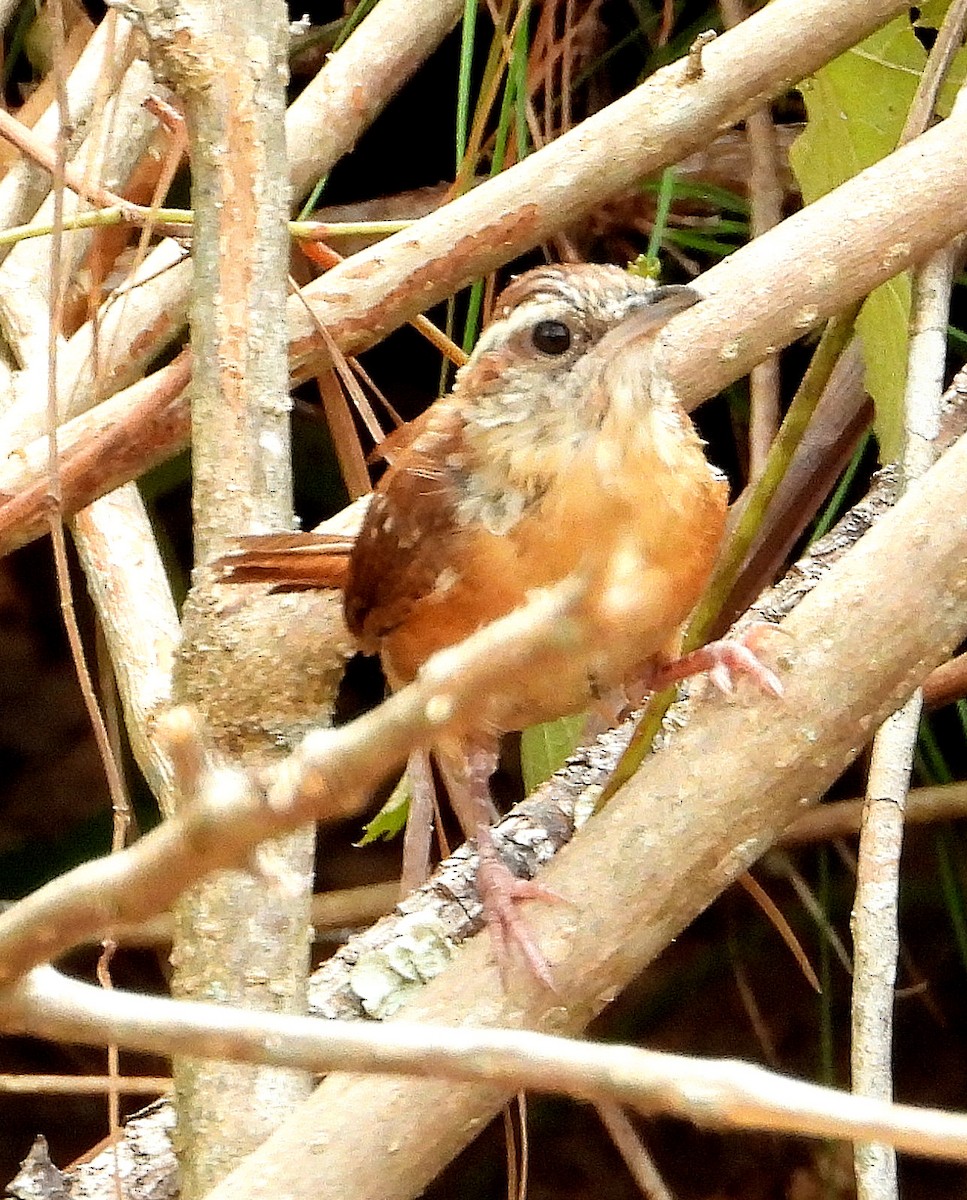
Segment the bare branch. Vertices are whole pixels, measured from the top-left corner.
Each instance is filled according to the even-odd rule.
[[[107,81],[121,78],[136,35],[132,25],[110,10],[91,36],[67,81],[66,90],[74,128],[73,149],[88,129],[91,111]],[[50,187],[49,169],[39,168],[27,158],[14,164],[0,182],[0,229],[23,223],[33,216]],[[53,102],[39,117],[32,127],[32,134],[44,145],[51,146],[58,134],[58,106]],[[0,262],[7,252],[0,250]]]
[[[812,4],[807,12],[793,0],[778,0],[714,41],[703,53],[704,74],[695,82],[684,80],[685,60],[663,68],[630,93],[536,153],[401,233],[348,259],[303,291],[346,353],[356,353],[465,284],[527,250],[600,205],[605,199],[692,152],[715,132],[739,120],[770,96],[783,91],[900,11],[903,5],[884,0],[861,7],[832,0]],[[295,359],[301,372],[306,358],[319,351],[319,340],[306,316],[289,307]],[[735,378],[748,371],[755,360],[741,341],[732,361]],[[827,263],[822,278],[822,288],[849,286]],[[713,356],[738,335],[734,329],[724,338],[712,340]],[[806,321],[800,314],[799,331],[804,332],[825,313]],[[754,324],[762,317],[763,301],[755,306]],[[864,203],[862,210],[868,219],[877,208]],[[950,190],[947,207],[957,205]],[[798,242],[797,251],[808,249],[808,243]]]
[[[905,807],[923,703],[919,689],[878,730],[873,741],[857,864],[857,884],[852,919],[855,964],[852,993],[852,1086],[855,1093],[888,1100],[892,1098],[893,1014],[899,942],[899,881]],[[921,476],[936,458],[946,358],[946,334],[954,272],[961,251],[959,239],[935,253],[914,272],[910,340],[903,416],[904,438],[901,479],[906,483]],[[928,124],[942,79],[964,34],[967,5],[961,0],[945,16],[944,29],[931,53],[932,66],[925,70],[904,129],[904,138]],[[859,1200],[888,1200],[898,1194],[896,1155],[891,1148],[874,1142],[854,1146],[854,1164]],[[967,108],[967,93],[957,104]]]
[[[195,803],[121,853],[74,869],[0,915],[0,981],[8,982],[31,967],[55,957],[86,938],[108,932],[115,922],[137,921],[166,910],[184,889],[215,869],[244,864],[261,840],[289,832],[312,820],[329,820],[362,811],[374,786],[406,758],[413,745],[428,745],[448,726],[471,719],[479,712],[480,694],[497,691],[502,677],[532,662],[538,653],[556,652],[573,637],[573,629],[561,619],[574,600],[574,587],[562,585],[558,592],[539,596],[529,606],[486,628],[465,643],[430,660],[415,683],[387,700],[379,709],[338,730],[316,730],[278,772],[267,800],[254,791],[245,773],[213,769],[202,781],[203,792]]]
[[[605,1104],[624,1103],[647,1115],[670,1115],[708,1125],[853,1139],[876,1136],[910,1152],[967,1161],[967,1115],[888,1104],[794,1080],[746,1063],[702,1060],[626,1046],[600,1045],[527,1031],[477,1029],[439,1024],[333,1022],[264,1013],[247,1013],[220,1006],[100,990],[67,978],[50,968],[37,968],[3,1001],[0,1019],[7,1030],[98,1044],[109,1038],[158,1053],[209,1054],[291,1068],[400,1074],[474,1083],[506,1090],[557,1091]],[[316,1177],[312,1186],[325,1189],[325,1183]]]
[[[180,638],[180,627],[165,569],[138,487],[127,483],[77,515],[74,525],[75,543],[99,616],[113,666],[131,747],[137,762],[165,815],[170,816],[175,806],[174,782],[167,754],[157,738],[156,719],[171,703],[171,666]]]
[[[865,743],[878,718],[893,710],[945,651],[928,645],[936,632],[950,646],[965,633],[963,556],[967,530],[964,496],[967,441],[962,440],[829,573],[787,618],[776,644],[787,694],[783,704],[750,697],[734,704],[711,696],[672,742],[649,761],[542,874],[542,882],[570,900],[571,907],[533,905],[527,917],[563,988],[553,999],[521,979],[507,997],[489,955],[486,937],[462,946],[454,963],[406,1006],[406,1019],[488,1025],[527,1025],[559,1032],[578,1030],[764,849],[810,800],[823,793]],[[239,1200],[271,1188],[296,1197],[318,1195],[322,1178],[333,1196],[401,1198],[416,1195],[507,1097],[488,1089],[431,1084],[389,1084],[336,1076],[323,1083],[310,1102],[212,1195]],[[930,634],[910,628],[910,605],[931,607]],[[369,1149],[363,1163],[350,1149],[362,1138]],[[422,1118],[429,1105],[436,1116],[430,1128]],[[889,590],[877,585],[885,575],[894,582]]]
[[[915,143],[867,171],[734,254],[701,277],[697,284],[707,301],[672,320],[662,334],[665,356],[664,367],[674,391],[691,407],[728,384],[770,347],[793,342],[808,326],[858,298],[890,274],[956,234],[965,223],[959,198],[960,171],[967,177],[967,138],[962,135],[967,116],[962,111]],[[363,338],[362,325],[373,320],[372,299],[355,285],[348,292],[338,273],[362,257],[358,254],[302,291],[315,296],[332,334],[343,345]],[[88,353],[83,329],[67,348],[64,359],[73,364]],[[446,225],[453,204],[425,220]],[[396,322],[397,304],[392,298],[384,311],[389,321]],[[483,186],[458,203],[474,201],[484,190]],[[389,264],[390,239],[379,245]],[[367,324],[366,342],[374,339],[373,327]],[[169,336],[172,328],[166,315],[163,325]],[[305,314],[300,301],[292,311]],[[171,452],[181,443],[172,436]]]
[[[139,8],[157,65],[174,82],[186,110],[194,210],[191,339],[194,366],[191,393],[192,511],[196,571],[182,614],[182,638],[171,684],[176,698],[198,705],[217,752],[230,750],[225,714],[237,716],[246,687],[245,671],[246,614],[213,606],[213,583],[205,566],[245,533],[292,528],[293,521],[285,302],[289,259],[285,126],[288,26],[283,0],[239,0],[228,7],[213,0],[182,0],[169,6],[146,3]],[[274,1012],[301,1012],[305,1006],[315,830],[305,821],[256,853],[257,872],[214,875],[181,899],[176,913],[172,989],[180,996],[211,999]],[[186,1200],[202,1196],[304,1097],[312,1084],[307,1075],[263,1068],[258,1071],[176,1057],[173,1064],[179,1117],[182,1193]],[[241,749],[249,765],[263,763],[280,752],[274,731],[255,720]],[[280,612],[284,606],[273,596],[263,607]]]
[[[967,170],[967,116],[960,108],[946,121],[744,247],[704,274],[696,285],[708,301],[677,317],[664,334],[665,368],[682,401],[690,408],[749,371],[752,365],[959,234],[966,222],[958,198]],[[589,187],[597,155],[631,137],[656,114],[643,101],[629,114],[627,103],[649,87],[645,84],[623,102],[616,103],[522,163],[371,250],[362,250],[302,290],[302,296],[313,304],[344,351],[356,353],[477,274],[489,270],[538,239],[554,221],[545,215],[533,226],[509,206],[531,187],[546,188],[551,196],[562,161],[576,154]],[[289,317],[298,376],[319,352],[318,339],[304,314],[291,305]],[[776,7],[771,4],[708,48],[715,51]],[[641,162],[643,172],[672,158],[676,147],[665,142],[658,163]],[[568,194],[560,203],[579,203]]]
[[[967,538],[967,440],[961,440],[834,568],[786,620],[780,644],[787,701],[709,699],[678,738],[653,759],[548,869],[543,880],[573,902],[565,909],[537,907],[529,918],[566,990],[553,1001],[522,983],[507,997],[489,960],[486,939],[477,939],[406,1009],[408,1019],[439,1020],[457,1013],[467,1023],[532,1024],[575,1031],[768,844],[811,797],[821,794],[864,743],[878,715],[889,712],[965,633],[963,551]],[[267,806],[235,783],[234,799],[207,800],[108,863],[91,864],[43,890],[0,917],[0,961],[12,969],[8,979],[111,920],[146,916],[195,872],[246,854],[254,842],[340,802],[355,810],[377,776],[404,757],[411,745],[438,732],[426,718],[450,707],[454,719],[509,669],[508,632],[535,616],[525,609],[454,650],[379,710],[344,729],[313,734],[274,785]],[[303,1162],[310,1127],[326,1139],[326,1173],[353,1197],[372,1184],[381,1195],[400,1196],[417,1192],[502,1098],[495,1092],[421,1084],[438,1117],[428,1132],[409,1087],[333,1078],[292,1125],[287,1125],[242,1170],[300,1193],[298,1178],[318,1187],[317,1168]],[[909,622],[913,604],[933,606],[935,621]],[[350,1149],[362,1135],[370,1148],[364,1172]],[[232,1178],[236,1196],[245,1195],[243,1173]],[[685,794],[703,797],[691,810],[679,802]],[[889,654],[868,654],[869,644],[890,646]],[[745,748],[740,764],[729,751],[737,743]],[[886,573],[894,582],[889,590],[876,585]]]
[[[821,0],[804,13],[795,0],[780,0],[710,45],[703,59],[706,70],[700,82],[682,87],[682,63],[663,69],[638,89],[528,159],[400,234],[354,256],[305,290],[344,353],[356,353],[469,281],[516,256],[642,178],[683,157],[771,95],[780,93],[904,8],[897,0],[877,0],[861,7],[838,0]],[[145,289],[137,322],[139,355],[158,352],[151,330],[170,338],[173,319],[185,308],[185,281],[156,299]],[[295,358],[302,375],[311,373],[305,357],[320,353],[319,335],[299,302],[291,302],[288,311]],[[914,238],[931,237],[912,196],[902,188],[892,205],[882,205],[894,225],[903,222],[903,241],[923,254]],[[783,292],[793,310],[786,342],[806,329],[797,300],[810,278],[804,268]],[[103,348],[103,366],[108,373],[127,370],[131,347],[123,338]],[[827,303],[846,304],[837,297],[844,280],[826,262],[821,275]],[[170,261],[171,247],[166,242],[145,262],[145,274],[156,273],[155,255]],[[83,382],[76,388],[75,413],[93,402]],[[724,351],[737,335],[734,329],[711,343],[716,353]],[[755,275],[734,279],[734,283],[758,294]],[[757,264],[759,270],[774,264],[772,245]],[[870,243],[870,257],[882,256],[884,248]],[[782,344],[770,329],[766,346]],[[339,120],[337,113],[328,113],[318,124]],[[770,45],[770,56],[755,53],[760,45]],[[809,226],[800,235],[813,237],[817,230]],[[538,194],[543,198],[539,209],[530,199]],[[851,278],[854,264],[842,276]]]
[[[186,351],[172,363],[58,428],[62,511],[65,518],[171,456],[173,449],[187,444],[190,425],[187,401],[183,391],[190,378],[190,357]],[[47,438],[43,436],[0,464],[0,495],[8,497],[0,502],[0,555],[10,551],[46,533],[47,485]]]

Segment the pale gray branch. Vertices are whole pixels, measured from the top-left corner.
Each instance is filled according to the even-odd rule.
[[[905,807],[923,703],[920,689],[879,728],[873,742],[859,846],[856,893],[851,924],[854,946],[851,1065],[854,1092],[887,1100],[892,1099],[893,1009],[899,948],[899,883]],[[921,476],[936,459],[946,359],[946,333],[953,276],[960,253],[960,238],[931,256],[914,274],[910,340],[903,415],[904,437],[901,478],[904,484]],[[858,1200],[889,1200],[899,1194],[895,1151],[881,1144],[865,1143],[853,1148]],[[943,70],[926,71],[909,117],[925,124],[932,113]],[[967,5],[961,0],[945,18],[945,34],[933,51],[946,47],[947,60],[962,41]],[[957,102],[955,111],[967,110],[967,95]]]
[[[767,99],[779,94],[906,7],[897,0],[870,0],[862,6],[839,0],[818,0],[805,11],[797,0],[777,0],[708,47],[703,57],[704,77],[686,85],[682,82],[683,63],[672,64],[626,96],[510,170],[393,237],[350,258],[304,291],[342,350],[354,354],[475,278],[506,262],[654,172],[692,152]],[[847,304],[843,291],[857,278],[855,261],[841,272],[824,260],[817,282],[815,262],[798,268],[796,255],[818,237],[828,257],[860,242],[871,259],[882,260],[902,227],[902,243],[893,248],[922,254],[933,247],[931,224],[940,218],[917,207],[916,185],[901,185],[894,196],[887,173],[877,182],[885,201],[871,212],[862,206],[865,223],[881,211],[892,227],[886,242],[850,223],[850,237],[836,238],[834,251],[826,221],[801,229],[790,255],[777,272],[774,242],[755,264],[772,286],[785,279],[780,309],[792,309],[784,339],[772,329],[742,350],[748,364],[805,331],[829,309]],[[186,280],[155,300],[148,284],[136,326],[170,338],[174,318],[184,309]],[[291,301],[288,309],[293,353],[301,370],[308,371],[306,359],[320,353],[319,335],[301,304]],[[733,346],[738,331],[725,327],[711,342],[714,355],[723,355],[735,372],[712,368],[732,379],[742,373]],[[766,285],[750,270],[730,282],[755,294],[757,321],[766,309]],[[102,365],[108,373],[125,370],[131,347],[123,341],[103,348]],[[797,300],[803,289],[815,286],[823,293],[823,305],[810,321]],[[75,390],[73,414],[94,402],[82,382]],[[686,396],[691,405],[707,381],[709,395],[720,386],[706,379]],[[153,337],[138,337],[139,354],[153,349]],[[960,211],[953,183],[946,207]],[[338,114],[320,112],[319,122],[338,121]],[[166,242],[154,254],[171,257]],[[144,273],[157,272],[151,255]],[[732,316],[743,306],[730,302]],[[352,37],[364,34],[366,21]],[[859,278],[871,275],[867,264]],[[84,329],[73,340],[90,336]]]
[[[38,968],[2,1000],[0,1020],[8,1031],[97,1044],[108,1040],[162,1054],[174,1051],[325,1072],[332,1070],[407,1075],[496,1086],[503,1090],[555,1091],[606,1104],[623,1103],[646,1115],[671,1115],[705,1125],[852,1139],[875,1136],[910,1152],[967,1161],[967,1115],[884,1103],[798,1081],[747,1063],[697,1059],[627,1046],[595,1044],[528,1031],[392,1022],[368,1024],[245,1012],[221,1006],[104,990],[69,979],[50,968]]]
[[[106,638],[134,757],[166,817],[175,809],[174,783],[168,758],[156,735],[155,721],[171,704],[171,668],[180,637],[180,627],[165,569],[141,495],[135,484],[126,484],[77,514],[74,525],[75,543]]]
[[[536,153],[404,231],[347,259],[310,285],[303,293],[344,351],[356,353],[465,285],[596,209],[606,199],[689,154],[720,131],[818,68],[904,8],[897,0],[873,0],[861,6],[836,0],[817,0],[806,9],[796,0],[776,0],[704,49],[702,76],[689,81],[685,59],[657,71],[636,89]],[[811,295],[797,307],[820,305],[815,316],[798,311],[800,334],[824,316],[823,302],[812,293],[849,288],[848,274],[827,261],[819,279],[802,278]],[[290,302],[290,326],[297,366],[321,353],[320,339],[304,309]],[[737,377],[746,373],[770,342],[738,343],[727,356]],[[733,316],[753,300],[752,325],[762,319],[765,299],[742,293],[742,304],[733,304]],[[738,327],[712,341],[712,359],[738,337]],[[869,220],[878,210],[864,189],[861,210]],[[850,252],[846,238],[836,241],[836,255]],[[804,232],[795,246],[797,253],[809,249]],[[957,206],[953,189],[947,193],[948,205]],[[773,349],[782,344],[769,330]],[[776,246],[762,252],[766,262]]]
[[[949,119],[740,249],[702,275],[694,284],[707,301],[674,318],[662,332],[665,369],[677,394],[689,409],[748,372],[754,364],[957,236],[967,223],[960,200],[967,176],[967,114],[958,109]],[[649,83],[510,170],[400,233],[334,267],[302,291],[343,349],[355,353],[472,277],[504,261],[491,245],[513,236],[496,228],[505,217],[510,195],[531,194],[526,188],[540,186],[549,189],[553,211],[554,181],[563,164],[553,157],[569,138],[576,141],[560,151],[563,158],[578,154],[582,171],[607,173],[595,156],[650,125],[653,107],[643,102],[629,112],[624,106],[649,88]],[[321,351],[302,308],[290,303],[290,322],[297,373]],[[772,3],[707,49],[713,50],[777,8]],[[670,160],[674,147],[662,146],[658,166]],[[466,254],[451,258],[453,245],[468,241]],[[529,242],[523,237],[513,244],[522,251]],[[533,237],[547,232],[541,223]]]
[[[454,962],[405,1007],[406,1019],[533,1027],[556,1032],[577,1031],[764,849],[801,810],[825,791],[868,740],[872,730],[967,633],[967,584],[962,562],[967,538],[967,440],[962,439],[829,573],[786,619],[774,645],[787,695],[783,703],[747,695],[732,703],[713,695],[694,713],[690,722],[545,869],[540,879],[571,902],[566,906],[532,905],[527,916],[559,982],[560,994],[552,998],[522,977],[506,995],[489,956],[489,938],[478,938],[458,949]],[[213,1200],[252,1198],[269,1188],[293,1197],[414,1197],[506,1098],[506,1091],[434,1084],[385,1083],[335,1076],[327,1080],[305,1107],[214,1192]],[[910,622],[911,607],[931,610],[931,622]],[[364,1161],[350,1150],[361,1138],[369,1148]],[[429,1107],[436,1116],[429,1127],[422,1117]]]
[[[811,799],[821,794],[866,741],[870,731],[967,632],[967,583],[961,568],[967,536],[967,440],[959,441],[789,615],[776,645],[788,698],[784,703],[748,696],[733,704],[715,696],[697,710],[687,728],[643,770],[548,868],[543,879],[571,902],[568,906],[534,906],[528,917],[563,988],[552,1000],[521,979],[505,994],[482,937],[459,950],[455,961],[406,1008],[407,1019],[539,1026],[554,1031],[577,1030],[758,854]],[[56,948],[35,946],[38,930],[58,929],[67,944],[93,922],[132,915],[121,907],[161,901],[161,889],[201,868],[201,857],[185,858],[186,846],[242,855],[254,840],[345,797],[353,806],[391,759],[401,761],[414,738],[433,739],[426,706],[439,713],[441,693],[449,699],[454,716],[482,692],[509,668],[506,632],[525,615],[515,615],[450,653],[448,673],[434,669],[354,726],[313,735],[272,791],[272,808],[247,795],[197,807],[194,826],[172,821],[121,857],[84,867],[0,917],[0,961],[25,971]],[[235,1173],[222,1194],[240,1198],[266,1185],[296,1196],[320,1195],[319,1168],[341,1196],[413,1196],[501,1102],[502,1092],[423,1083],[420,1087],[332,1077],[301,1112]],[[908,621],[911,605],[930,606],[936,618],[928,624]],[[364,1164],[350,1150],[363,1136],[369,1149]],[[437,1116],[430,1129],[421,1117],[429,1103]],[[324,1161],[306,1147],[326,1142]],[[744,746],[738,763],[732,747]]]
[[[234,751],[226,729],[252,679],[244,651],[252,649],[244,613],[212,605],[213,582],[203,567],[245,534],[293,527],[287,337],[284,314],[289,262],[289,206],[285,130],[288,24],[284,0],[178,0],[176,4],[140,6],[156,65],[171,79],[185,107],[194,213],[190,326],[194,368],[191,391],[192,512],[195,571],[182,614],[182,635],[171,683],[175,699],[198,706],[217,754]],[[314,863],[314,827],[305,821],[285,838],[258,848],[251,871],[212,875],[178,900],[172,955],[174,994],[284,1013],[304,1012],[309,968],[309,919]],[[311,1080],[297,1072],[245,1068],[176,1055],[172,1064],[178,1110],[183,1198],[201,1197],[273,1129],[310,1090]],[[251,767],[263,764],[281,751],[275,732],[255,719],[240,753]]]

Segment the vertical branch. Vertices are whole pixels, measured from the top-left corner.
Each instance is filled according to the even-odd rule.
[[[209,563],[247,532],[292,528],[286,320],[289,192],[285,143],[287,16],[284,3],[249,0],[225,6],[217,0],[188,0],[156,6],[146,0],[141,12],[157,59],[184,101],[192,164],[194,277],[190,313],[194,374],[192,393],[193,506],[196,568],[183,615],[183,640],[174,675],[174,698],[199,708],[216,748],[257,768],[282,747],[275,703],[287,697],[306,720],[327,718],[338,674],[326,666],[302,672],[316,687],[316,703],[310,704],[297,666],[285,679],[271,671],[285,597],[261,596],[249,604],[224,605]],[[173,986],[175,994],[282,1012],[301,1012],[305,1007],[313,853],[311,829],[262,847],[250,872],[225,872],[206,882],[183,900],[176,915]],[[175,1062],[183,1197],[200,1197],[271,1131],[309,1091],[309,1079],[298,1072],[183,1060]]]
[[[770,110],[766,106],[749,113],[746,119],[746,136],[750,153],[749,197],[750,201],[750,236],[754,238],[779,224],[782,218],[783,190],[779,180],[778,157],[775,131]],[[768,453],[779,427],[779,357],[772,354],[752,368],[750,379],[749,479],[755,481],[763,473]],[[748,16],[745,0],[718,0],[725,27],[730,29]]]
[[[879,728],[874,739],[860,838],[857,883],[852,920],[855,965],[852,1001],[852,1087],[857,1094],[892,1099],[892,1040],[894,989],[899,948],[898,919],[899,870],[905,805],[923,700],[919,690]],[[904,400],[903,486],[923,475],[936,459],[946,354],[946,332],[954,271],[962,249],[962,237],[937,252],[914,272],[908,369]],[[900,139],[906,142],[929,123],[941,84],[967,25],[967,0],[957,0],[949,8],[927,62]],[[898,1194],[896,1154],[881,1144],[857,1144],[853,1151],[858,1200],[888,1200]],[[967,91],[961,88],[953,112],[963,111],[967,103]]]
[[[898,917],[899,870],[906,800],[922,706],[922,691],[918,691],[880,727],[874,739],[860,838],[856,896],[852,919],[855,964],[852,1001],[852,1087],[857,1093],[892,1100],[892,1039],[894,992],[899,948]],[[902,467],[905,482],[922,475],[935,459],[945,360],[946,325],[953,274],[960,250],[960,240],[931,258],[914,276],[914,302],[904,418],[906,436]],[[897,1195],[896,1154],[884,1145],[864,1144],[855,1146],[854,1157],[859,1200],[886,1200]]]
[[[254,5],[245,18],[231,6],[201,3],[184,5],[195,20],[211,25],[203,34],[210,48],[211,76],[185,91],[192,148],[195,274],[190,316],[195,364],[192,410],[193,507],[196,560],[200,563],[227,550],[240,533],[292,526],[286,322],[288,239],[286,224],[289,194],[285,168],[284,99],[285,15],[281,5]]]

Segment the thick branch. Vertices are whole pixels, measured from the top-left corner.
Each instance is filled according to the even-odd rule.
[[[906,7],[895,0],[872,0],[861,7],[846,0],[818,0],[804,12],[797,0],[779,0],[719,39],[703,53],[704,76],[684,86],[682,62],[663,69],[638,89],[517,166],[399,234],[356,255],[307,289],[322,319],[344,352],[356,353],[476,277],[522,253],[542,239],[593,210],[607,197],[620,192],[707,142],[767,98],[778,95]],[[132,350],[154,353],[184,306],[185,279],[155,298],[152,284],[142,290],[136,347],[129,338],[103,339],[102,368],[107,373],[127,371]],[[300,303],[290,303],[289,316],[297,361],[303,374],[312,373],[303,359],[320,352],[318,333]],[[88,327],[75,336],[79,353],[65,356],[65,367],[77,361],[74,414],[94,401],[82,371],[91,340]],[[904,193],[899,202],[906,241],[929,235]],[[171,245],[165,242],[145,264],[146,274],[156,270],[155,257],[170,261]],[[807,279],[789,279],[790,296]],[[327,113],[318,126],[339,120],[336,114]],[[363,39],[368,20],[352,36]]]
[[[796,0],[777,0],[703,49],[701,76],[690,79],[687,58],[663,68],[630,93],[522,162],[413,226],[349,258],[306,289],[305,294],[344,351],[357,352],[474,279],[529,249],[594,210],[609,197],[682,158],[773,96],[781,93],[903,9],[895,0],[875,0],[862,6],[827,0],[810,5],[807,12]],[[320,352],[319,338],[306,314],[290,304],[290,321],[297,364]],[[819,313],[799,327],[802,333],[819,319]],[[748,361],[734,376],[744,374],[754,360]],[[827,274],[826,289],[837,279]]]
[[[406,1012],[407,1018],[484,1024],[532,1024],[559,1031],[576,1030],[779,834],[809,799],[821,794],[862,746],[878,719],[894,708],[965,633],[967,514],[967,440],[962,439],[787,618],[781,641],[786,702],[747,697],[735,704],[716,697],[700,708],[682,734],[653,759],[547,870],[545,881],[573,902],[569,907],[536,908],[529,916],[563,988],[553,1004],[521,983],[506,997],[488,958],[487,938],[476,939]],[[439,712],[442,693],[456,714],[486,687],[486,669],[503,672],[511,666],[483,636],[450,656],[451,679],[434,671],[353,726],[312,736],[265,808],[254,796],[197,808],[191,824],[172,822],[108,864],[92,864],[45,889],[0,918],[0,961],[20,972],[109,919],[141,916],[216,855],[243,855],[258,836],[267,836],[346,796],[352,802],[419,737],[433,738],[426,705]],[[414,1195],[501,1101],[494,1091],[421,1084],[419,1104],[413,1086],[333,1077],[304,1109],[234,1176],[225,1195],[246,1196],[249,1177],[297,1196],[318,1193],[320,1162],[336,1196]],[[61,921],[59,945],[37,946],[38,934]],[[913,604],[934,613],[932,622],[909,622]],[[369,1148],[364,1165],[350,1149],[361,1135]],[[421,1116],[432,1103],[437,1117],[429,1131]],[[324,1161],[305,1148],[327,1145]],[[498,646],[506,647],[506,630],[497,630]]]
[[[393,1022],[378,1025],[245,1013],[209,1004],[181,1002],[99,989],[67,978],[48,968],[40,968],[22,982],[0,1010],[0,1018],[7,1030],[95,1044],[110,1040],[157,1053],[208,1054],[321,1072],[348,1069],[496,1085],[514,1090],[556,1091],[593,1101],[627,1104],[648,1115],[671,1115],[708,1125],[852,1139],[875,1136],[911,1152],[967,1161],[967,1115],[885,1104],[795,1080],[744,1063],[703,1060],[624,1046],[594,1044],[525,1031],[460,1028]]]
[[[748,696],[735,703],[712,696],[671,744],[651,760],[545,871],[541,881],[567,898],[570,906],[532,906],[527,916],[562,985],[552,1004],[539,989],[519,979],[508,997],[489,958],[488,938],[478,938],[458,951],[455,962],[405,1009],[406,1019],[488,1025],[522,1025],[559,1032],[577,1031],[754,859],[811,800],[819,797],[862,748],[874,727],[967,632],[967,576],[963,569],[967,532],[967,440],[961,440],[788,616],[776,644],[787,694],[784,703]],[[274,1190],[293,1197],[414,1197],[507,1097],[490,1090],[422,1082],[418,1085],[332,1076],[305,1107],[212,1194],[237,1200]],[[909,622],[911,608],[932,612],[931,622]],[[361,1142],[368,1147],[363,1160],[351,1149]],[[428,1108],[436,1115],[430,1126],[422,1118]]]
[[[663,330],[664,368],[673,389],[691,408],[727,385],[775,347],[793,342],[813,324],[862,296],[895,271],[924,256],[959,232],[966,223],[959,196],[967,178],[967,114],[960,108],[953,118],[738,251],[695,282],[706,301],[676,318]],[[358,255],[335,268],[304,291],[320,301],[331,332],[347,348],[367,344],[375,338],[373,298],[365,289],[344,290],[339,272],[362,257]],[[404,319],[399,310],[402,292],[380,310],[392,325]],[[421,226],[446,227],[452,205],[421,222]],[[180,447],[180,424],[172,423],[171,452]],[[380,243],[388,271],[396,258],[389,256],[390,240]],[[466,199],[474,199],[486,190],[481,186]]]
[[[185,351],[175,361],[58,428],[62,510],[67,517],[170,457],[171,453],[187,443],[191,424],[184,390],[190,378],[191,359]],[[0,501],[0,555],[47,533],[48,476],[46,435],[27,445],[22,452],[0,464],[0,496],[9,497]]]
[[[670,324],[662,339],[666,347],[665,366],[674,388],[689,409],[744,375],[762,358],[802,336],[818,323],[954,238],[967,224],[960,199],[967,175],[967,114],[960,104],[949,119],[739,250],[701,276],[696,285],[709,302],[693,308]],[[303,293],[345,352],[358,352],[476,275],[495,267],[545,234],[552,220],[534,205],[532,227],[526,216],[510,207],[512,196],[535,194],[523,189],[548,187],[552,198],[563,189],[554,183],[564,164],[554,156],[580,154],[581,176],[590,189],[579,201],[567,189],[559,201],[570,206],[597,194],[589,183],[597,145],[600,154],[633,135],[662,112],[658,105],[641,103],[629,113],[622,107],[649,91],[649,83],[532,157],[377,247],[359,252],[305,288]],[[316,334],[300,306],[290,302],[290,320],[297,375],[321,352]],[[675,146],[667,133],[655,160],[641,158],[646,169],[674,160]],[[719,40],[723,43],[778,7],[774,3]]]
[[[216,0],[181,0],[176,5],[146,6],[146,24],[152,45],[184,101],[190,149],[194,214],[191,341],[194,366],[191,392],[193,529],[196,570],[182,617],[183,636],[172,688],[177,699],[199,705],[218,751],[226,751],[226,723],[214,714],[235,714],[251,673],[245,669],[245,614],[220,611],[212,604],[212,583],[203,566],[243,533],[291,528],[293,522],[285,306],[289,258],[285,126],[287,15],[282,0],[238,0],[227,7]],[[279,1012],[305,1011],[314,830],[305,825],[281,843],[260,849],[257,873],[226,873],[209,879],[181,900],[176,913],[172,987],[175,994]],[[183,1196],[201,1196],[273,1128],[306,1093],[311,1083],[306,1075],[175,1058],[174,1069],[178,1105]],[[256,720],[243,749],[252,765],[278,753],[278,740]],[[268,614],[280,612],[280,603],[268,603]]]

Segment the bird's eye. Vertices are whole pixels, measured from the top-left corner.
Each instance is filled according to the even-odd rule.
[[[567,325],[561,321],[553,319],[545,319],[536,323],[532,331],[532,343],[537,350],[544,354],[556,356],[566,353],[571,345],[572,337],[571,332]]]

